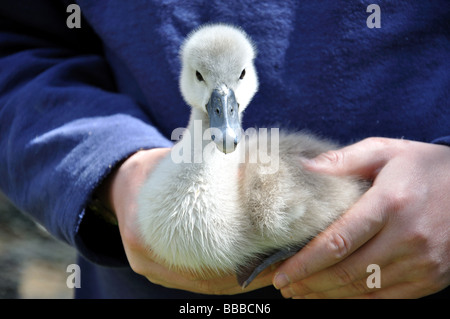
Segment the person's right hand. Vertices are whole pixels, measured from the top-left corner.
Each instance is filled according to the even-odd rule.
[[[255,279],[249,287],[242,289],[238,284],[234,275],[229,275],[225,277],[219,277],[206,280],[198,278],[191,274],[179,273],[171,270],[156,262],[149,247],[145,247],[138,234],[138,229],[136,224],[137,206],[137,196],[141,187],[160,160],[169,155],[170,148],[158,148],[138,152],[127,159],[115,170],[105,182],[107,201],[116,215],[124,248],[131,267],[135,272],[146,277],[150,282],[166,287],[206,294],[235,294],[245,292],[270,285],[273,273],[266,271]]]

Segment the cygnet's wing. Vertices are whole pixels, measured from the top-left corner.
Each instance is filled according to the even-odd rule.
[[[239,284],[243,289],[247,287],[259,274],[267,268],[274,264],[278,262],[286,259],[294,255],[302,249],[307,243],[302,243],[301,245],[286,247],[258,257],[249,262],[245,265],[240,266],[236,273],[237,280]]]

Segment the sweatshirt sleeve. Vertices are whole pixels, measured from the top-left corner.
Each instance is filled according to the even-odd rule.
[[[441,137],[436,139],[431,142],[435,144],[447,145],[445,146],[450,146],[450,136],[443,136],[445,137]]]
[[[102,54],[100,41],[85,22],[81,29],[69,29],[66,25],[66,8],[58,1],[8,1],[0,9],[0,188],[20,209],[30,214],[56,237],[75,247],[86,257],[95,262],[103,264],[120,264],[126,261],[116,227],[112,229],[106,224],[90,218],[85,206],[93,191],[117,163],[140,149],[171,146],[171,142],[161,135],[151,123],[139,104],[130,97],[116,92],[113,77]],[[86,224],[85,231],[80,232],[80,224]]]

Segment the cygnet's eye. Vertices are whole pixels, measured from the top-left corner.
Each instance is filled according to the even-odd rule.
[[[201,72],[196,71],[196,76],[199,82],[200,81],[204,81],[204,80],[201,74],[199,73]]]
[[[243,69],[239,78],[240,79],[242,80],[244,77],[246,73],[245,69]]]

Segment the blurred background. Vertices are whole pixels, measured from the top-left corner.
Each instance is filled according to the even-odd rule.
[[[65,299],[72,298],[74,291],[66,286],[67,276],[71,274],[66,272],[67,266],[76,262],[76,254],[74,248],[53,238],[45,229],[35,223],[32,219],[15,208],[4,195],[0,193],[0,299],[27,299],[32,298],[43,299],[52,298]]]

